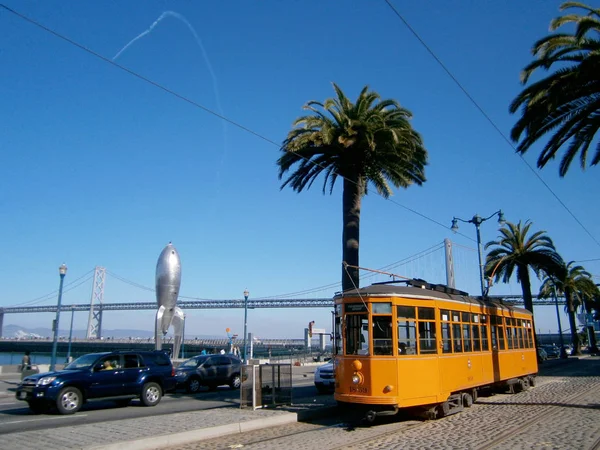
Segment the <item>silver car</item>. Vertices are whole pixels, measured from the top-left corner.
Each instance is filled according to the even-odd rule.
[[[315,370],[314,377],[314,383],[317,390],[320,394],[330,393],[334,391],[335,387],[335,374],[334,367],[333,363],[327,363],[327,364],[320,366]]]

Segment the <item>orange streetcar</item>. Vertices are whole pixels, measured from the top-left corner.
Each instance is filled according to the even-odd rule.
[[[422,280],[407,280],[402,282],[380,283],[355,290],[348,290],[335,296],[335,398],[341,406],[356,408],[364,412],[367,421],[373,421],[377,415],[391,415],[403,408],[419,407],[431,418],[441,417],[460,411],[477,400],[479,390],[485,388],[508,388],[513,394],[533,385],[538,368],[534,342],[533,317],[529,311],[497,301],[471,297],[466,293],[441,285],[430,284]]]

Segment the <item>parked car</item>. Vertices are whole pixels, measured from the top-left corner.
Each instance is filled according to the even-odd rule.
[[[144,406],[154,406],[159,403],[164,393],[175,388],[176,381],[174,376],[175,372],[170,359],[164,351],[116,351],[116,352],[88,354],[74,360],[62,370],[26,376],[16,389],[16,399],[27,402],[33,412],[43,412],[55,405],[61,414],[72,414],[78,411],[84,403],[90,400],[105,399],[115,400],[118,405],[125,406],[134,398],[139,398]]]
[[[543,347],[538,346],[537,349],[538,360],[539,362],[543,362],[547,360],[548,358],[548,356],[546,352]]]
[[[551,345],[543,345],[540,347],[544,349],[546,353],[548,358],[560,358],[560,350],[557,346]]]
[[[199,355],[185,361],[176,368],[175,375],[178,387],[184,387],[189,393],[194,393],[198,392],[201,386],[207,386],[211,391],[222,385],[229,385],[231,389],[239,389],[241,382],[240,376],[242,363],[240,359],[233,355]]]
[[[335,374],[334,367],[333,363],[327,363],[327,364],[317,367],[314,374],[314,383],[317,390],[320,394],[331,393],[335,388]]]

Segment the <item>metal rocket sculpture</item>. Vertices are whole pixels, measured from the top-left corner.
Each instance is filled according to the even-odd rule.
[[[156,315],[155,338],[156,350],[161,350],[162,346],[162,340],[172,323],[174,329],[174,333],[173,358],[178,358],[181,345],[185,317],[183,311],[176,305],[181,282],[181,264],[179,254],[173,245],[170,242],[162,251],[158,259],[156,269],[156,295],[158,306],[159,307]]]

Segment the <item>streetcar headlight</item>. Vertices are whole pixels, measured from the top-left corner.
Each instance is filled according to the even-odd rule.
[[[352,383],[355,384],[363,384],[364,380],[364,377],[362,373],[360,372],[354,372],[353,376],[352,377]]]

